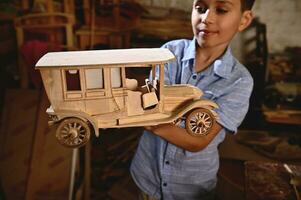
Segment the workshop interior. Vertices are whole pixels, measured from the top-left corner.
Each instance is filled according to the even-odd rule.
[[[0,118],[0,200],[31,199],[62,200],[68,199],[115,200],[137,200],[139,190],[132,179],[129,170],[130,165],[144,127],[108,128],[100,129],[98,134],[91,134],[90,140],[81,148],[68,148],[58,142],[55,133],[56,126],[49,126],[49,117],[46,112],[50,105],[44,87],[40,72],[34,67],[39,59],[49,52],[120,49],[139,48],[159,48],[166,42],[177,39],[193,39],[190,16],[192,1],[167,0],[0,0]],[[249,71],[254,80],[254,86],[247,115],[236,134],[229,133],[219,147],[220,163],[216,193],[216,200],[301,200],[301,17],[301,0],[256,0],[253,8],[254,16],[252,24],[244,31],[236,35],[231,45],[232,52]],[[151,71],[147,68],[132,68],[126,69],[126,75],[143,83]]]

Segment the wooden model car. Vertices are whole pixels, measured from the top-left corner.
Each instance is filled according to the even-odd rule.
[[[174,122],[186,115],[186,128],[189,134],[199,136],[206,135],[210,130],[214,121],[217,116],[213,109],[218,107],[214,102],[200,98],[204,93],[194,86],[181,84],[177,85],[164,85],[164,64],[175,60],[174,55],[167,49],[155,48],[143,49],[102,50],[84,51],[58,52],[47,53],[37,62],[36,67],[40,71],[45,89],[51,104],[47,111],[50,117],[49,124],[58,123],[56,134],[58,141],[63,145],[70,147],[78,147],[85,144],[90,139],[90,134],[94,132],[99,137],[99,128],[114,128],[148,126]],[[137,70],[147,68],[152,69],[150,77],[146,77],[144,87],[135,79],[130,79],[127,72],[129,68]]]

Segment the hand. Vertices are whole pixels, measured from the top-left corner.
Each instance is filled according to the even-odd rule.
[[[154,130],[156,126],[144,126],[144,128],[145,130],[153,132],[153,130]]]

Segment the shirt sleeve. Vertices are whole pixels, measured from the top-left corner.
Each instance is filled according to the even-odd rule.
[[[219,117],[217,121],[220,124],[226,129],[233,133],[236,133],[238,127],[242,122],[248,110],[249,106],[249,100],[253,87],[253,80],[251,76],[249,76],[240,78],[231,85],[230,89],[225,88],[225,92],[221,96],[217,98],[216,102],[219,106],[219,108],[215,110],[218,113]]]

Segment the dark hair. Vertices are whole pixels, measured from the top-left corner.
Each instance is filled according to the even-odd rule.
[[[251,10],[255,1],[256,0],[241,0],[241,9],[242,11]]]

